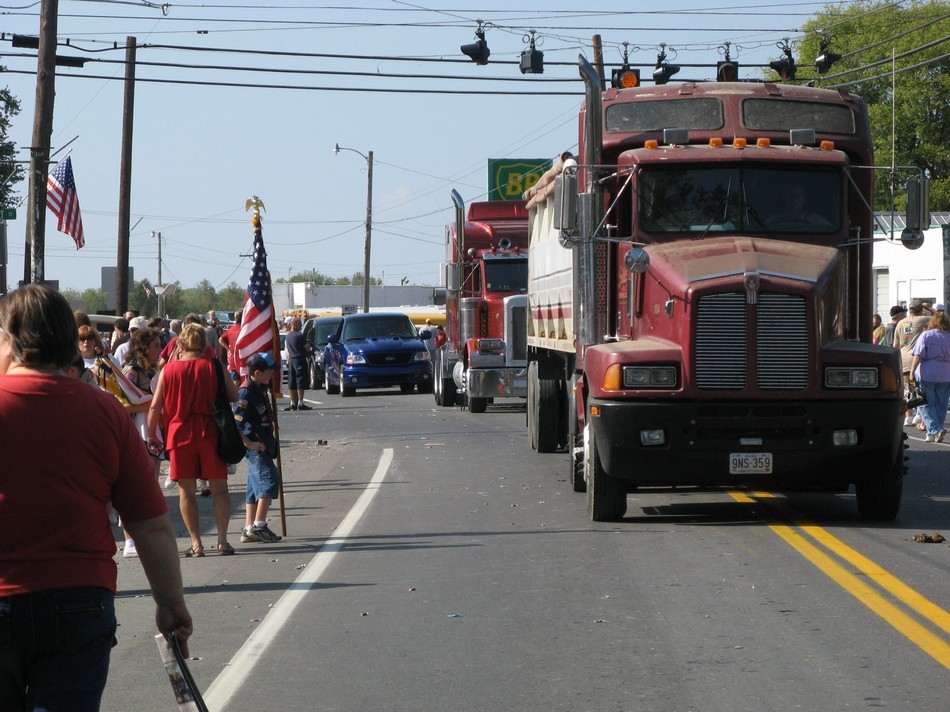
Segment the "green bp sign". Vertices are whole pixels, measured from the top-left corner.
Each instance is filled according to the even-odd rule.
[[[522,199],[522,194],[539,180],[543,173],[551,167],[552,163],[551,159],[507,159],[488,159],[488,200],[497,200],[513,201]]]

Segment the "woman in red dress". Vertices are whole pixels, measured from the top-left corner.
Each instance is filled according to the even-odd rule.
[[[182,517],[191,538],[191,545],[184,556],[204,557],[195,487],[199,478],[208,480],[211,489],[214,518],[217,530],[217,551],[223,555],[232,555],[234,550],[227,540],[227,531],[230,515],[230,502],[227,479],[227,464],[217,456],[218,431],[211,413],[212,401],[218,390],[218,362],[206,356],[207,341],[203,330],[199,324],[188,324],[178,339],[178,356],[163,367],[155,389],[149,413],[149,449],[156,453],[162,446],[156,438],[158,425],[163,424],[172,477],[179,484],[179,502]],[[230,378],[224,378],[230,402],[237,401],[237,390]]]

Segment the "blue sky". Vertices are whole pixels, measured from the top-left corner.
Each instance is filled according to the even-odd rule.
[[[59,18],[60,54],[90,58],[83,69],[58,68],[52,144],[54,151],[76,137],[70,147],[85,227],[86,247],[78,252],[48,212],[46,276],[66,288],[99,287],[101,266],[115,265],[126,37],[134,36],[138,42],[135,103],[130,256],[135,279],[157,280],[157,231],[164,235],[162,280],[192,286],[206,278],[218,289],[233,281],[243,286],[249,276],[252,235],[244,205],[252,193],[265,201],[264,238],[274,279],[311,269],[335,276],[362,271],[367,180],[365,159],[350,150],[333,156],[334,143],[374,156],[372,275],[390,284],[438,284],[444,225],[452,219],[451,189],[456,188],[467,202],[484,198],[489,157],[551,157],[577,144],[576,116],[583,92],[575,63],[579,52],[591,58],[591,36],[602,35],[606,63],[620,63],[623,42],[628,42],[631,63],[649,77],[661,41],[677,52],[674,62],[704,66],[683,68],[676,79],[711,79],[724,41],[739,64],[765,64],[781,55],[776,43],[800,36],[797,29],[826,3],[776,3],[722,0],[706,6],[694,0],[668,0],[662,3],[596,2],[589,9],[574,1],[491,3],[373,0],[333,5],[311,0],[245,0],[169,3],[166,8],[137,1],[59,0]],[[7,41],[0,44],[1,62],[10,72],[0,77],[23,104],[10,135],[19,146],[30,146],[34,111],[36,60]],[[39,2],[0,3],[0,32],[35,35],[39,31]],[[22,276],[26,203],[9,227],[9,276],[12,284]],[[521,75],[517,64],[528,30],[534,29],[547,66],[542,75]],[[485,21],[490,64],[478,67],[459,52],[459,45],[473,42],[477,19]],[[249,50],[371,56],[379,59],[276,56],[211,50]],[[184,85],[144,79],[235,83],[232,87]],[[458,91],[510,91],[510,95],[455,95]],[[194,65],[243,66],[245,71],[198,69]],[[392,93],[365,91],[385,88],[435,93]],[[388,58],[419,58],[467,61],[395,61]],[[255,88],[265,84],[322,89]],[[183,64],[191,67],[147,66],[146,62]],[[314,70],[330,74],[294,74],[286,70]],[[544,96],[538,92],[566,92],[566,96]],[[751,67],[739,76],[759,76]],[[283,70],[265,74],[248,68]]]

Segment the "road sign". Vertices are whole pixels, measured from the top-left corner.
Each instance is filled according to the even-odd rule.
[[[0,211],[0,219],[7,220],[12,220],[16,219],[16,208],[2,208]]]
[[[551,159],[490,159],[488,161],[488,192],[489,200],[521,200],[524,192],[535,184],[546,170],[551,167]]]

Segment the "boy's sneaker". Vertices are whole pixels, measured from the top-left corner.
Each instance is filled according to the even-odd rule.
[[[259,541],[270,543],[275,543],[281,541],[282,537],[272,532],[266,524],[260,527],[254,526],[251,531],[255,536],[259,537]]]
[[[922,422],[923,422],[922,416],[918,410],[915,414],[912,420],[912,424],[918,424]]]
[[[134,540],[128,539],[130,540],[126,540],[123,552],[123,558],[138,558],[136,546]]]
[[[904,420],[904,425],[906,426],[910,426],[914,424],[914,421],[913,416],[907,415]]]
[[[263,540],[256,532],[252,527],[246,527],[242,530],[242,534],[240,540],[243,543],[259,543],[263,541]]]
[[[936,435],[935,436],[934,441],[938,443],[942,443],[943,442],[947,432],[945,429],[943,429]]]

